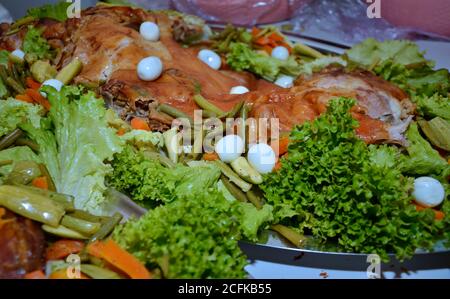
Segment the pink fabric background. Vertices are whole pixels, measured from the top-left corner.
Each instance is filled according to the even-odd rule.
[[[310,0],[226,0],[172,0],[171,4],[175,8],[182,11],[204,17],[211,21],[244,25],[252,25],[258,23],[271,23],[281,21],[290,18],[295,11]]]
[[[381,0],[381,16],[394,25],[399,26],[404,26],[421,29],[422,30],[446,36],[450,36],[450,0]]]

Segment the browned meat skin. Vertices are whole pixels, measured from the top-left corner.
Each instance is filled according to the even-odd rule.
[[[0,218],[0,279],[9,278],[22,278],[24,274],[39,269],[43,266],[43,257],[45,246],[45,241],[44,234],[39,224],[29,219],[16,215],[6,209],[6,215]]]

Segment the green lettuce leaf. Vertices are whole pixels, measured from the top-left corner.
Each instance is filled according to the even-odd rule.
[[[241,211],[236,203],[227,201],[215,188],[204,190],[203,194],[177,200],[149,211],[146,215],[137,220],[132,220],[114,230],[113,238],[125,249],[134,255],[148,266],[159,266],[163,271],[164,278],[243,278],[247,275],[243,269],[247,262],[237,243],[241,236],[238,221]]]
[[[28,30],[23,40],[22,48],[25,53],[31,55],[37,59],[49,59],[53,58],[54,54],[52,50],[46,39],[41,36],[44,29],[39,29],[32,26],[28,26]]]
[[[281,220],[281,223],[299,229],[300,232],[309,233],[322,242],[338,244],[340,250],[351,252],[378,253],[383,260],[388,260],[388,253],[395,253],[398,259],[410,258],[417,248],[431,249],[440,237],[445,229],[435,220],[432,211],[417,212],[411,202],[410,193],[412,186],[412,179],[403,176],[399,167],[392,167],[398,154],[386,148],[369,147],[356,136],[354,129],[357,125],[349,111],[355,100],[340,98],[331,101],[327,111],[315,120],[296,127],[291,132],[287,158],[281,158],[282,165],[281,169],[266,176],[264,182],[260,186],[268,203],[274,207],[275,218]]]
[[[406,149],[408,154],[402,157],[400,163],[402,172],[412,175],[433,175],[445,179],[450,173],[450,166],[445,159],[441,157],[439,153],[421,136],[417,124],[413,122],[406,133],[406,135],[409,145]]]
[[[242,216],[240,222],[240,226],[243,234],[248,240],[256,242],[258,239],[258,232],[261,228],[265,228],[265,226],[273,220],[273,216],[272,211],[273,211],[273,207],[267,204],[265,205],[259,210],[251,203],[239,203],[242,212]]]
[[[35,128],[39,128],[40,126],[41,117],[44,112],[41,105],[35,105],[16,100],[16,99],[11,98],[6,100],[0,100],[0,137],[16,129],[18,125],[22,123],[29,122],[31,126]]]
[[[227,55],[227,64],[232,68],[237,71],[247,70],[260,76],[269,81],[274,81],[280,74],[296,76],[300,73],[300,67],[299,65],[292,56],[286,61],[281,60],[255,52],[249,45],[239,42],[231,43],[229,47],[230,51]]]
[[[103,104],[92,91],[85,93],[78,87],[66,86],[59,93],[52,87],[43,87],[52,106],[49,112],[47,118],[43,120],[41,129],[34,128],[28,124],[21,126],[40,147],[40,156],[48,168],[57,188],[58,192],[73,195],[75,199],[75,206],[80,209],[85,209],[97,214],[102,214],[102,205],[105,200],[104,193],[106,189],[105,182],[105,176],[112,171],[111,166],[104,161],[112,160],[114,154],[122,150],[123,143],[116,134],[115,130],[109,127],[105,117],[106,110]]]
[[[47,18],[52,19],[63,22],[63,21],[67,20],[67,9],[71,4],[71,2],[63,1],[61,1],[55,4],[49,4],[38,7],[33,8],[29,8],[27,11],[27,15],[30,16],[41,19],[43,18]]]
[[[391,40],[383,42],[380,42],[370,37],[361,43],[354,46],[346,52],[347,57],[352,61],[366,67],[372,66],[380,62],[391,60],[395,64],[405,65],[418,64],[425,64],[433,66],[433,63],[427,61],[424,56],[424,52],[421,52],[416,44],[412,42],[403,40]]]
[[[412,101],[417,104],[417,108],[419,113],[423,116],[427,116],[427,118],[441,117],[442,118],[450,121],[450,98],[435,93],[431,96],[422,95],[420,96],[413,96]]]

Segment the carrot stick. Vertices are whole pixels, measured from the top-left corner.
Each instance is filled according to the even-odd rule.
[[[27,279],[47,279],[47,278],[42,270],[35,270],[37,271],[30,272],[24,275],[24,278]]]
[[[272,32],[268,37],[269,39],[273,41],[284,42],[285,40],[285,38],[276,32]]]
[[[37,82],[31,77],[27,77],[26,80],[26,86],[31,89],[38,90],[41,86],[41,84]]]
[[[214,161],[219,159],[219,155],[218,157],[217,153],[213,152],[214,153],[204,153],[202,158],[204,159],[202,160],[210,161]]]
[[[32,184],[33,186],[41,189],[48,190],[48,182],[46,177],[45,176],[41,176],[32,180]]]
[[[46,110],[50,110],[50,105],[49,101],[42,96],[39,91],[32,89],[28,88],[27,90],[26,88],[26,94],[30,96],[35,102],[41,104]]]
[[[127,131],[123,128],[120,128],[118,129],[116,134],[119,136],[123,136],[126,132]]]
[[[441,220],[445,217],[445,213],[439,210],[433,209],[432,209],[434,213],[435,213],[435,220]],[[431,209],[431,208],[424,207],[418,204],[414,203],[415,206],[417,211],[421,211],[427,209]]]
[[[91,243],[87,246],[87,250],[89,254],[95,257],[103,259],[118,269],[127,274],[130,278],[137,279],[150,279],[151,275],[144,265],[139,261],[132,255],[120,247],[116,242],[111,239],[104,241],[98,241]]]
[[[70,255],[71,254],[75,254],[81,252],[84,247],[84,242],[76,240],[58,240],[49,247],[47,248],[46,255],[46,260],[57,260],[62,259]]]
[[[24,102],[30,103],[34,103],[33,99],[28,95],[26,94],[19,94],[15,96],[16,99]]]
[[[131,125],[133,129],[139,130],[143,130],[150,131],[150,128],[146,121],[140,118],[136,117],[131,120]]]

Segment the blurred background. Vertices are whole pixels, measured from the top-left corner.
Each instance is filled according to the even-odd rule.
[[[317,40],[322,43],[332,43],[344,48],[352,45],[370,37],[380,40],[393,39],[408,39],[416,41],[421,49],[427,52],[427,58],[437,61],[436,67],[440,68],[445,67],[450,69],[450,61],[447,56],[450,51],[450,0],[107,0],[103,2],[132,4],[149,9],[174,9],[202,17],[210,23],[215,24],[233,23],[239,25],[249,26],[265,24],[272,24],[279,27],[282,31],[303,37]],[[0,22],[10,22],[25,15],[28,8],[38,6],[47,3],[55,3],[60,0],[1,0],[0,7]],[[95,5],[99,1],[93,0],[75,0],[80,2],[83,8]],[[368,18],[368,11],[379,13],[380,18]],[[379,11],[373,10],[374,2],[378,3]]]

